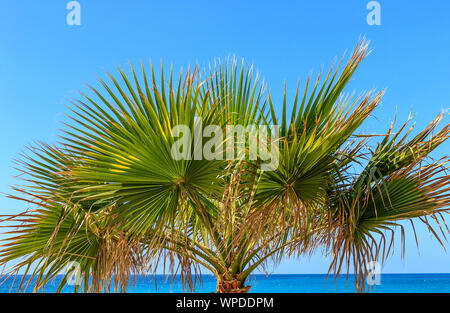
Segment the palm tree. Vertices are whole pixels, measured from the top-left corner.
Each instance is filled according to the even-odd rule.
[[[134,276],[165,266],[172,275],[179,274],[185,287],[192,291],[203,270],[208,270],[217,277],[217,292],[246,293],[250,287],[246,282],[251,273],[266,266],[268,261],[277,263],[285,256],[300,257],[322,249],[325,256],[331,256],[330,273],[338,274],[345,268],[354,271],[356,287],[363,292],[368,261],[384,262],[393,250],[395,227],[399,228],[402,238],[405,232],[402,220],[419,220],[425,223],[441,244],[445,237],[443,213],[447,213],[450,197],[446,158],[434,161],[428,155],[449,136],[449,124],[435,132],[442,115],[438,116],[428,127],[412,138],[407,123],[394,132],[394,124],[382,137],[355,133],[381,101],[383,92],[370,92],[355,98],[343,95],[343,91],[358,66],[368,53],[366,41],[358,43],[347,63],[331,68],[324,80],[318,77],[311,88],[309,78],[303,91],[297,88],[290,115],[285,89],[281,114],[277,114],[270,95],[251,68],[233,62],[214,65],[202,76],[196,68],[174,80],[172,72],[157,79],[151,66],[151,78],[143,67],[138,74],[132,66],[130,76],[119,67],[120,81],[108,73],[112,86],[100,79],[103,91],[90,87],[90,93],[73,102],[71,120],[56,146],[37,144],[18,160],[25,185],[15,186],[12,197],[32,204],[33,208],[15,216],[3,216],[3,226],[12,227],[0,251],[0,265],[16,263],[4,272],[7,278],[24,270],[18,291],[25,290],[33,281],[34,291],[40,290],[58,274],[65,273],[58,290],[67,284],[70,275],[65,269],[70,262],[77,262],[82,281],[75,285],[75,291],[125,291]],[[203,131],[215,125],[225,132],[230,126],[255,127],[267,131],[256,141],[269,143],[277,158],[275,167],[263,169],[265,159],[260,155],[250,158],[252,139],[242,143],[234,132],[215,142],[214,155],[225,156],[230,146],[239,151],[231,157],[202,158],[195,154],[203,148],[194,131],[184,137],[191,148],[184,151],[184,158],[174,158],[173,148],[178,139],[172,132],[179,125]]]

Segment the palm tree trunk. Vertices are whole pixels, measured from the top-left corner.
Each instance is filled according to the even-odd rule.
[[[246,286],[245,285],[245,280],[241,281],[236,278],[236,276],[231,279],[225,279],[224,275],[218,275],[217,285],[216,289],[216,293],[248,293],[248,292],[251,287],[250,285]]]

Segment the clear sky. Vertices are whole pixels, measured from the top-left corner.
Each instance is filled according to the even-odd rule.
[[[0,0],[0,136],[1,141],[0,166],[0,192],[11,192],[9,186],[17,182],[14,178],[13,159],[29,144],[37,140],[53,143],[67,111],[67,98],[76,97],[78,90],[86,90],[85,83],[96,84],[97,75],[104,77],[104,69],[114,70],[116,65],[127,66],[129,60],[134,64],[151,59],[156,63],[162,60],[176,69],[197,63],[202,66],[218,57],[234,55],[254,64],[265,79],[275,100],[280,99],[284,82],[287,81],[288,91],[293,92],[299,79],[304,80],[309,72],[327,68],[335,57],[340,58],[344,51],[352,48],[360,36],[365,35],[372,43],[373,53],[363,62],[347,90],[359,92],[375,88],[388,88],[384,102],[362,128],[371,133],[383,133],[397,114],[397,121],[405,122],[410,112],[416,114],[417,130],[423,127],[443,110],[450,111],[450,2],[446,0],[413,1],[409,0],[381,0],[381,25],[368,25],[366,21],[368,0],[264,1],[235,0],[217,1],[78,0],[81,5],[81,26],[69,26],[66,22],[66,0],[31,1],[27,0]],[[450,272],[450,257],[429,234],[425,227],[416,225],[421,244],[418,254],[411,228],[407,228],[407,246],[405,262],[401,261],[399,248],[384,267],[383,272]],[[319,253],[308,260],[286,260],[275,269],[275,273],[325,273],[329,264]],[[0,196],[0,214],[18,212],[24,209],[24,204]],[[432,155],[437,158],[448,155],[450,143],[445,143]],[[448,112],[442,123],[449,123]]]

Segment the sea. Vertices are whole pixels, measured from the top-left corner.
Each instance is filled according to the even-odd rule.
[[[261,293],[351,293],[355,292],[353,285],[353,276],[349,274],[348,281],[345,275],[341,275],[335,280],[331,277],[326,278],[326,275],[318,274],[273,274],[268,276],[267,275],[253,275],[248,281],[251,286],[250,292]],[[436,274],[383,274],[372,279],[369,292],[378,293],[450,293],[450,274]],[[179,293],[188,291],[183,289],[179,277],[172,279],[166,275],[136,276],[126,292],[135,293]],[[215,291],[216,283],[215,277],[211,275],[203,275],[202,282],[198,281],[195,285],[195,292],[209,293]],[[17,291],[17,287],[22,277],[18,275],[15,279],[11,278],[1,280],[0,289],[0,293],[8,293]],[[48,293],[54,293],[56,290],[61,277],[57,277],[46,286],[43,292]],[[62,289],[62,293],[73,292],[73,286],[67,286]],[[25,292],[33,292],[31,287]],[[33,286],[33,280],[29,285]]]

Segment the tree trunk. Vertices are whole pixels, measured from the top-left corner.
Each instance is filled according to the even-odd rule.
[[[230,280],[226,280],[224,276],[223,275],[219,275],[219,277],[217,281],[216,293],[247,293],[251,286],[250,285],[246,286],[245,285],[245,280],[243,281],[237,280],[239,279],[234,278]]]

